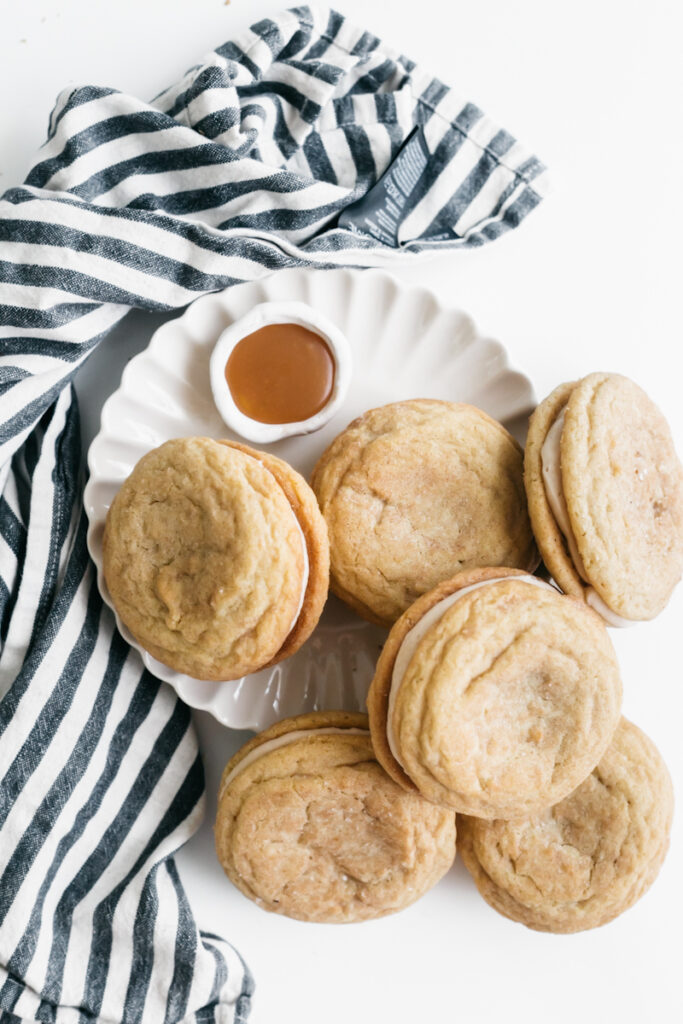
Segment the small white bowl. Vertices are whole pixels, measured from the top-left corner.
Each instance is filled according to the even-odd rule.
[[[259,443],[271,443],[290,436],[312,433],[327,423],[342,404],[350,383],[352,371],[352,357],[348,342],[344,334],[323,314],[302,302],[276,302],[260,303],[222,332],[215,345],[210,360],[210,382],[215,404],[222,418],[231,429],[246,439]],[[225,376],[225,368],[231,352],[242,339],[265,326],[285,323],[294,323],[310,329],[321,337],[327,343],[335,364],[334,384],[328,401],[318,413],[302,421],[279,424],[268,424],[252,419],[239,410],[233,398]]]

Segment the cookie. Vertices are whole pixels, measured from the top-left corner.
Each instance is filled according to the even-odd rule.
[[[532,571],[539,561],[527,512],[523,481],[523,455],[520,447],[503,426],[473,406],[425,399],[395,403],[366,412],[342,432],[322,455],[313,472],[312,484],[328,526],[331,554],[331,589],[359,614],[377,624],[390,626],[418,597],[458,571],[483,565],[507,565]]]
[[[310,713],[279,722],[247,743],[227,765],[220,785],[215,833],[217,856],[228,877],[246,896],[267,910],[305,921],[337,923],[363,921],[398,911],[418,899],[446,873],[455,857],[455,815],[399,788],[384,772],[374,757],[366,715],[334,711]]]
[[[604,925],[628,909],[647,891],[659,872],[668,847],[673,808],[673,791],[667,768],[652,741],[633,724],[622,718],[611,744],[590,776],[567,798],[541,814],[517,822],[458,817],[458,848],[483,898],[500,913],[533,929],[559,933],[575,932]]]
[[[615,654],[602,620],[592,610],[535,577],[514,570],[487,568],[458,574],[418,600],[395,624],[381,653],[367,699],[373,742],[379,762],[399,785],[438,804],[485,818],[518,818],[542,810],[568,795],[590,772],[607,748],[619,720],[621,683]]]
[[[652,619],[665,607],[683,571],[683,471],[664,417],[644,392],[630,380],[617,374],[595,373],[579,381],[559,386],[531,416],[525,455],[525,482],[532,525],[544,562],[561,589],[591,604],[611,626],[624,626],[638,620]]]
[[[305,541],[308,561],[308,576],[302,604],[297,620],[274,659],[277,663],[295,652],[308,638],[318,622],[328,595],[329,583],[329,548],[326,524],[321,514],[314,494],[304,478],[286,462],[272,455],[235,442],[223,441],[220,442],[255,458],[276,478],[296,516]]]
[[[160,662],[193,678],[219,681],[239,678],[291,654],[309,635],[319,617],[327,592],[328,556],[325,526],[307,482],[281,461],[244,447],[203,438],[178,438],[143,456],[116,496],[107,516],[103,545],[104,576],[117,613],[139,643]]]

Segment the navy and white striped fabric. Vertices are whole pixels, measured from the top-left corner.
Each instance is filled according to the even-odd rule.
[[[475,108],[401,56],[333,11],[302,6],[263,22],[218,49],[150,104],[110,89],[84,87],[62,93],[51,117],[48,138],[24,184],[0,198],[0,1021],[113,1022],[243,1021],[249,1010],[251,979],[237,952],[221,938],[198,931],[174,864],[172,853],[195,831],[203,812],[203,771],[188,711],[124,643],[99,595],[86,551],[77,409],[70,381],[83,360],[128,309],[175,310],[200,295],[289,266],[367,266],[410,258],[433,247],[478,245],[517,225],[542,197],[544,177],[542,164]],[[419,124],[430,155],[402,213],[395,247],[337,225],[340,214],[369,191]]]

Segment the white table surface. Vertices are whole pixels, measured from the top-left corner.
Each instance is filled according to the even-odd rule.
[[[641,384],[668,415],[680,452],[683,448],[681,385],[680,241],[683,231],[680,179],[683,150],[680,42],[683,20],[679,0],[581,0],[560,4],[539,0],[486,0],[462,4],[433,0],[340,0],[337,7],[452,84],[536,152],[551,167],[554,191],[521,228],[479,251],[446,254],[396,274],[407,282],[429,285],[442,300],[471,312],[484,332],[501,339],[542,397],[558,383],[602,368],[626,373]],[[501,918],[483,903],[460,864],[415,907],[379,922],[337,927],[307,925],[266,914],[243,898],[224,878],[214,858],[211,820],[220,768],[246,736],[225,730],[205,715],[196,716],[207,772],[207,821],[177,859],[200,925],[234,940],[256,976],[253,1024],[304,1024],[389,1021],[398,1024],[467,1020],[513,1024],[678,1021],[683,1010],[679,919],[683,907],[681,814],[676,819],[669,857],[654,888],[627,914],[603,929],[564,938],[534,933]],[[268,0],[115,0],[1,0],[0,65],[0,190],[19,183],[44,134],[54,96],[67,84],[107,84],[150,98],[201,56],[245,25],[283,5]],[[680,654],[683,595],[683,586],[657,621],[612,634],[622,668],[625,690],[624,711],[655,739],[683,793],[683,677]],[[86,440],[97,430],[100,405],[128,358],[143,347],[162,317],[134,313],[108,338],[79,375]]]

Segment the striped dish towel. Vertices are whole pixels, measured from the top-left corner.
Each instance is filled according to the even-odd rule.
[[[83,87],[60,94],[50,120],[49,135],[23,186],[5,192],[0,209],[0,1021],[113,1022],[244,1021],[249,1009],[252,979],[236,951],[224,939],[197,930],[172,854],[196,830],[203,812],[202,766],[188,710],[167,687],[143,670],[139,656],[125,645],[99,596],[86,549],[77,409],[70,381],[88,354],[130,307],[171,311],[206,293],[288,266],[366,266],[413,258],[426,249],[478,245],[517,225],[542,197],[544,177],[542,164],[471,104],[334,11],[302,6],[261,22],[215,51],[150,104],[111,89]]]

